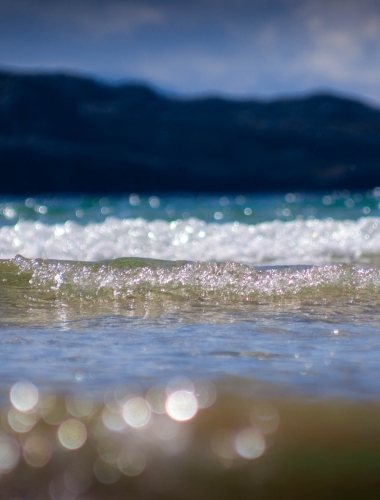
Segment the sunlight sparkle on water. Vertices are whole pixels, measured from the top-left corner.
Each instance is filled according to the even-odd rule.
[[[10,408],[8,415],[8,422],[12,429],[16,432],[21,433],[25,433],[29,431],[33,428],[37,421],[37,417],[36,413],[24,413],[19,411],[14,408]]]
[[[30,382],[26,381],[20,381],[13,386],[10,392],[10,398],[11,402],[16,409],[22,412],[28,412],[34,409],[38,402],[39,398],[39,394],[37,389],[35,385]]]
[[[12,437],[2,432],[0,434],[0,472],[8,472],[12,470],[17,464],[19,460],[20,454],[19,448],[18,446]]]
[[[85,425],[81,421],[74,419],[69,419],[64,422],[59,428],[58,433],[58,438],[63,447],[67,449],[72,450],[79,449],[85,442],[87,438],[87,431]]]
[[[124,405],[122,414],[125,420],[130,426],[134,428],[138,428],[146,426],[149,422],[151,418],[151,410],[148,404],[144,399],[140,397],[136,397],[131,399]]]
[[[51,457],[52,453],[52,449],[51,445],[47,439],[42,436],[38,435],[30,435],[25,442],[23,449],[23,455],[25,460],[31,467],[35,468],[39,468],[45,466],[49,461]]]
[[[166,410],[168,415],[175,420],[182,421],[189,420],[193,418],[196,414],[198,410],[198,403],[196,398],[194,394],[186,390],[178,390],[169,395],[166,402]]]
[[[259,457],[264,453],[266,446],[265,439],[263,435],[259,430],[251,428],[247,428],[240,431],[236,436],[234,442],[236,452],[243,458],[248,459],[255,459]]]

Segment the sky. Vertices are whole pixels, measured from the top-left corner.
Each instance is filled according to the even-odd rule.
[[[111,81],[140,80],[166,92],[180,94],[220,94],[239,98],[248,96],[266,98],[325,90],[356,96],[380,104],[380,0],[0,0],[0,68],[33,71],[65,71],[84,74]]]

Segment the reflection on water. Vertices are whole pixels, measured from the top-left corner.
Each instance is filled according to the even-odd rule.
[[[271,387],[260,385],[253,386],[242,398],[238,393],[219,386],[218,390],[208,381],[195,382],[178,378],[170,381],[166,386],[152,387],[147,393],[127,385],[106,391],[102,399],[80,396],[41,393],[35,385],[27,381],[19,381],[11,388],[8,401],[2,407],[0,425],[0,461],[1,483],[0,498],[28,498],[33,491],[33,498],[56,500],[71,498],[103,498],[124,499],[127,491],[132,498],[230,498],[231,491],[239,498],[276,498],[284,494],[296,498],[357,498],[373,498],[379,486],[380,451],[376,444],[380,438],[380,403],[351,404],[334,401],[306,401],[271,397]],[[247,384],[243,381],[230,380],[230,388]]]
[[[70,258],[125,258],[96,262],[30,260],[20,256],[0,263],[0,499],[40,498],[44,500],[152,499],[274,498],[278,499],[331,498],[375,498],[379,487],[380,451],[379,405],[380,351],[380,270],[353,266],[346,263],[375,264],[380,256],[380,189],[365,193],[338,192],[312,196],[293,193],[263,198],[249,196],[176,199],[133,194],[126,198],[6,200],[0,207],[2,256],[13,256],[21,248],[38,257],[46,255]],[[298,265],[254,268],[241,262],[260,263],[282,260]],[[198,262],[145,259],[140,256],[172,258],[193,258]],[[327,262],[326,267],[305,266],[310,263]]]
[[[278,267],[258,269],[235,263],[203,263],[160,261],[148,259],[125,259],[96,263],[17,259],[0,262],[1,351],[0,380],[3,388],[18,380],[21,374],[47,389],[80,387],[97,391],[129,380],[145,388],[154,384],[164,384],[172,377],[181,375],[192,378],[195,373],[214,381],[225,376],[256,378],[285,386],[290,390],[316,395],[324,394],[357,398],[377,396],[380,373],[380,344],[378,340],[380,301],[380,274],[378,269],[363,269],[346,265],[318,267]],[[169,404],[173,415],[182,413],[176,409],[183,405],[183,419],[197,409],[189,397],[179,392]]]
[[[3,360],[0,366],[1,388],[6,388],[21,377],[26,377],[45,390],[92,391],[95,395],[109,387],[132,382],[145,390],[152,386],[163,386],[173,377],[184,376],[192,379],[195,373],[200,377],[213,381],[233,376],[270,382],[279,386],[279,393],[286,394],[302,393],[307,396],[332,396],[359,399],[378,396],[378,382],[380,375],[380,343],[378,339],[378,326],[367,325],[364,330],[361,323],[349,325],[326,321],[313,321],[300,317],[296,322],[283,313],[270,319],[255,317],[248,321],[225,324],[179,324],[165,321],[160,325],[125,321],[122,327],[118,317],[97,325],[93,320],[85,328],[58,328],[2,329],[0,343]],[[192,398],[174,391],[176,395],[168,404],[172,415],[182,415],[183,420],[196,409]],[[147,396],[151,405],[159,405],[160,391],[153,390]],[[103,417],[111,421],[114,417],[112,413]],[[115,416],[114,426],[118,425],[119,419]]]
[[[380,216],[380,187],[362,192],[351,192],[347,190],[337,190],[327,193],[304,193],[224,195],[220,196],[192,195],[169,195],[151,196],[132,193],[128,196],[37,197],[21,198],[0,198],[0,224],[14,224],[19,221],[28,220],[40,221],[48,223],[65,222],[69,220],[75,220],[83,224],[90,222],[100,222],[111,216],[122,218],[132,218],[141,217],[148,220],[160,219],[169,221],[194,217],[209,222],[219,221],[224,222],[238,221],[253,224],[275,219],[286,221],[297,219],[308,219],[332,217],[337,220],[354,219],[364,216]]]
[[[98,318],[114,315],[129,318],[167,318],[174,314],[178,322],[198,322],[199,318],[194,313],[199,312],[203,320],[216,323],[233,321],[236,316],[241,321],[257,315],[261,316],[275,314],[282,311],[315,318],[344,316],[349,320],[362,317],[366,321],[373,315],[377,317],[380,299],[380,271],[376,269],[366,269],[347,265],[323,266],[288,266],[257,268],[237,263],[216,263],[129,258],[94,263],[35,259],[31,260],[17,255],[15,259],[0,261],[0,303],[2,324],[20,324],[34,326],[39,323],[45,326],[83,319]]]

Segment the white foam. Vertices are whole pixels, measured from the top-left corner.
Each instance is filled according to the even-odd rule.
[[[104,223],[91,223],[85,226],[70,221],[63,224],[46,225],[40,222],[22,221],[13,226],[5,226],[0,229],[0,258],[11,258],[18,254],[31,258],[65,259],[74,260],[93,261],[131,256],[175,260],[220,261],[244,262],[258,265],[267,263],[276,264],[321,264],[339,261],[344,262],[355,262],[364,261],[380,255],[380,218],[362,218],[356,221],[316,220],[300,220],[288,222],[275,221],[251,225],[234,222],[225,224],[207,223],[197,219],[180,220],[173,222],[158,220],[150,222],[140,218],[123,220],[110,217]]]

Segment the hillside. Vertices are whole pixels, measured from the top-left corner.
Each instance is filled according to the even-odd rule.
[[[380,185],[380,111],[355,101],[331,95],[315,95],[303,98],[277,100],[269,102],[254,100],[237,101],[216,98],[188,99],[167,98],[144,86],[128,84],[122,85],[107,85],[88,79],[60,74],[24,75],[0,72],[0,136],[1,194],[76,193],[88,192],[103,193],[179,191],[186,192],[233,192],[351,188],[365,188]]]

